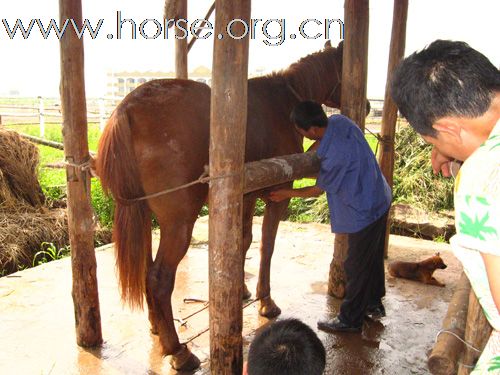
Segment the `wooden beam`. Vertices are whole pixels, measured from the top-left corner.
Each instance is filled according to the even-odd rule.
[[[341,112],[355,122],[364,131],[366,112],[366,96],[368,57],[369,2],[368,0],[344,0],[344,11],[345,37],[343,49],[343,58],[341,104]],[[328,293],[333,296],[343,299],[345,292],[345,279],[343,267],[343,263],[347,255],[347,234],[335,234],[334,256],[330,266]]]
[[[73,282],[72,291],[76,329],[77,344],[86,348],[102,344],[101,322],[96,272],[96,262],[93,238],[93,221],[90,200],[90,174],[80,168],[68,166],[67,171],[68,217],[69,235],[71,250]],[[60,40],[61,80],[60,85],[63,120],[63,138],[66,161],[79,166],[89,161],[87,133],[86,100],[84,78],[84,59],[83,40],[78,38],[73,30],[68,29]],[[82,11],[81,0],[60,0],[59,4],[61,25],[68,19],[72,19],[78,25],[82,25]]]
[[[378,161],[383,174],[392,190],[393,184],[394,162],[394,144],[398,110],[396,105],[392,99],[390,92],[390,83],[394,69],[404,56],[406,35],[406,28],[408,8],[408,0],[394,0],[392,32],[390,46],[388,67],[383,110],[381,131],[380,135],[382,140]],[[387,221],[387,227],[385,241],[385,248],[384,252],[387,257],[388,251],[391,218],[389,213]]]
[[[211,15],[215,9],[215,0],[212,5],[209,9],[200,25],[200,27],[203,27],[207,25],[207,21],[208,21]],[[191,39],[188,44],[187,48],[189,54],[189,52],[194,44],[198,38],[201,31],[195,31],[196,37],[194,35]]]
[[[283,156],[246,163],[244,173],[244,194],[254,191],[259,190],[276,185],[310,176],[315,176],[319,173],[320,163],[315,152],[308,152]]]
[[[175,42],[175,68],[176,78],[183,79],[188,79],[188,54],[187,39],[187,35],[184,35],[184,31],[180,30],[176,25],[175,27],[175,33],[176,37]],[[179,2],[179,19],[183,19],[187,20],[187,0],[175,0]]]
[[[239,19],[249,22],[250,16],[250,0],[216,0],[216,8],[215,33],[211,97],[210,149],[210,163],[209,167],[211,176],[227,176],[211,181],[209,191],[209,279],[210,353],[212,374],[241,374],[243,362],[242,343],[242,299],[244,274],[243,270],[242,229],[243,175],[247,109],[247,83],[249,38],[235,39],[228,36],[225,29],[231,20]],[[243,28],[241,24],[235,23],[232,29],[233,35],[241,35]]]
[[[454,334],[463,339],[466,325],[467,308],[471,289],[469,280],[463,271],[461,277],[455,288],[453,295],[449,303],[447,313],[442,325],[442,330],[448,332],[443,332],[439,335],[432,351],[428,359],[428,368],[433,375],[456,374],[458,360],[463,349],[463,343],[452,334]]]
[[[467,315],[467,320],[465,330],[465,335],[464,340],[482,352],[490,336],[492,329],[473,290],[471,288],[469,299]],[[459,366],[457,374],[460,375],[468,375],[472,370],[480,356],[481,353],[474,350],[469,347],[465,347],[464,354],[460,361],[461,365]]]

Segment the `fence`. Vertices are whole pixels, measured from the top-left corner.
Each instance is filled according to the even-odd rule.
[[[58,99],[50,98],[44,98],[40,97],[34,98],[0,98],[0,125],[12,127],[19,126],[39,126],[40,132],[40,137],[45,138],[45,124],[50,123],[62,123],[62,110]],[[88,122],[98,122],[100,130],[104,129],[105,124],[111,113],[117,105],[122,99],[121,97],[105,97],[107,98],[89,99],[87,102],[87,118]]]
[[[45,137],[45,123],[62,123],[62,118],[61,107],[58,99],[50,98],[44,98],[40,97],[34,98],[0,98],[0,125],[9,126],[18,126],[22,125],[39,126],[41,139]],[[87,100],[87,116],[88,122],[98,122],[101,132],[108,118],[116,106],[122,99],[122,97],[103,97],[105,98],[91,99]],[[375,99],[370,99],[372,109],[366,121],[366,126],[371,132],[379,133],[383,104],[383,100]],[[335,113],[339,113],[339,111],[325,108],[328,115]]]

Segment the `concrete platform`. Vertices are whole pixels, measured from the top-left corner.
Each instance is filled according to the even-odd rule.
[[[327,350],[327,368],[324,374],[428,374],[426,360],[446,312],[448,303],[461,272],[461,266],[450,252],[449,245],[391,235],[388,260],[420,260],[439,251],[449,268],[435,272],[436,279],[448,284],[443,288],[387,277],[385,302],[387,317],[378,322],[366,322],[362,334],[327,334],[316,330],[317,321],[335,316],[341,302],[326,295],[329,266],[333,251],[333,238],[328,225],[283,222],[280,226],[272,265],[271,284],[273,297],[282,310],[282,317],[297,317],[317,331]],[[150,333],[146,311],[132,311],[120,303],[115,274],[113,249],[109,246],[96,249],[101,314],[104,343],[100,349],[86,350],[76,345],[71,287],[71,267],[69,258],[47,264],[0,278],[0,374],[175,374],[165,358],[161,358],[158,339]],[[203,303],[183,303],[184,298],[208,299],[208,234],[206,217],[196,223],[192,247],[182,262],[178,271],[173,299],[174,315],[187,323],[175,322],[182,341],[191,341],[192,349],[203,362],[201,368],[193,374],[209,374],[208,310]],[[261,217],[254,219],[254,238],[246,264],[246,279],[251,291],[255,291],[258,272]],[[257,314],[258,303],[253,303],[244,309],[245,354],[257,329],[269,321]]]

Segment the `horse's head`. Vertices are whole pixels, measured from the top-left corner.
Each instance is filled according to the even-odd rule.
[[[341,81],[342,77],[343,55],[343,41],[340,41],[336,48],[332,47],[331,42],[328,40],[325,44],[323,52],[328,56],[331,62],[331,68],[330,79],[324,79],[328,84],[326,97],[321,103],[327,106],[334,108],[340,108],[341,104],[341,99],[342,85]],[[366,117],[369,113],[371,108],[369,101],[366,99]]]

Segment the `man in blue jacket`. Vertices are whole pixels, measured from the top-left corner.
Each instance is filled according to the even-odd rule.
[[[293,197],[314,197],[326,192],[330,214],[332,233],[348,233],[348,251],[344,266],[346,277],[346,285],[345,296],[338,316],[331,321],[318,321],[318,328],[330,332],[361,332],[363,320],[366,314],[375,317],[385,316],[385,310],[381,299],[385,295],[384,246],[387,217],[392,198],[391,191],[363,134],[357,125],[348,118],[341,115],[326,116],[320,104],[310,101],[298,103],[291,115],[291,119],[300,134],[312,140],[320,141],[317,154],[321,162],[321,168],[315,186],[298,189],[282,189],[271,192],[269,198],[274,201],[279,201]]]

